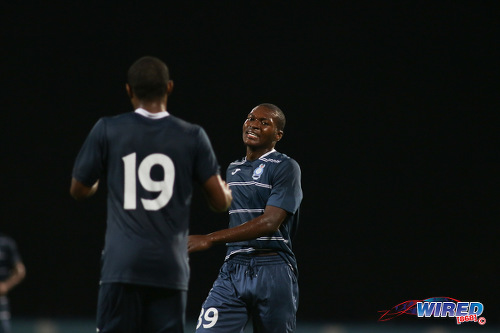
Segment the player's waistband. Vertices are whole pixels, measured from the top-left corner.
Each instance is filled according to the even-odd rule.
[[[279,254],[275,252],[271,252],[266,255],[258,254],[260,255],[252,254],[236,254],[230,257],[226,262],[246,265],[271,265],[283,263],[287,263],[283,259]]]

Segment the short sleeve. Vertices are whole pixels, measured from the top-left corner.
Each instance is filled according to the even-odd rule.
[[[73,170],[72,176],[85,185],[91,187],[100,177],[104,170],[106,147],[105,140],[106,132],[105,122],[102,117],[94,126],[87,137],[76,159]]]
[[[197,146],[194,169],[194,179],[201,184],[203,184],[209,178],[214,175],[220,174],[220,167],[207,134],[203,128],[197,126]]]
[[[290,213],[294,214],[299,207],[303,197],[301,186],[301,171],[297,162],[292,159],[285,160],[278,165],[273,176],[271,194],[267,202],[267,205],[273,206],[281,208]]]

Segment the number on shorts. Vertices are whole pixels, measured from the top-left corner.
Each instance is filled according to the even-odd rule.
[[[138,180],[144,189],[151,192],[161,192],[155,199],[148,199],[140,198],[145,210],[153,211],[158,210],[166,206],[172,197],[175,174],[175,169],[172,160],[166,155],[157,153],[146,156],[137,169]],[[137,205],[136,176],[136,153],[132,153],[122,158],[124,165],[124,209],[131,210],[135,210]],[[153,180],[151,177],[151,171],[154,165],[158,165],[163,168],[164,179],[160,181]]]
[[[198,319],[198,323],[196,329],[198,329],[201,325],[203,322],[203,328],[209,328],[213,327],[216,323],[218,319],[218,310],[215,308],[211,307],[206,310],[202,308],[200,315]],[[205,324],[204,322],[209,322]]]

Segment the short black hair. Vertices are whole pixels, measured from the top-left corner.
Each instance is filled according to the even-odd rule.
[[[146,56],[135,61],[129,69],[127,75],[127,82],[138,99],[151,101],[157,99],[162,98],[166,95],[169,78],[169,70],[165,63],[156,57]]]
[[[283,111],[277,106],[273,104],[269,103],[263,103],[258,106],[262,106],[272,111],[275,113],[276,121],[276,125],[278,130],[283,131],[285,127],[286,123],[286,118]]]

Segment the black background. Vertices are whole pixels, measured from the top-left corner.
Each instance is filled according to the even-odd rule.
[[[27,279],[11,293],[12,310],[16,316],[55,317],[94,316],[100,257],[105,227],[105,189],[83,204],[72,201],[68,193],[73,162],[86,135],[99,117],[132,111],[124,89],[127,68],[142,55],[158,56],[168,64],[175,87],[168,104],[169,112],[206,128],[224,173],[228,163],[244,155],[240,128],[247,113],[256,105],[266,101],[280,106],[288,116],[285,136],[276,148],[297,160],[302,168],[304,198],[299,233],[294,243],[300,271],[300,294],[299,320],[375,322],[382,311],[407,300],[441,296],[483,303],[489,324],[499,319],[498,304],[498,186],[498,74],[499,7],[495,1],[180,1],[112,3],[58,2],[48,4],[0,5],[1,59],[2,216],[0,230],[15,237],[27,268]],[[224,258],[224,246],[192,255],[188,318],[195,318]],[[207,232],[225,227],[228,216],[209,212],[197,187],[193,201],[192,232]]]

